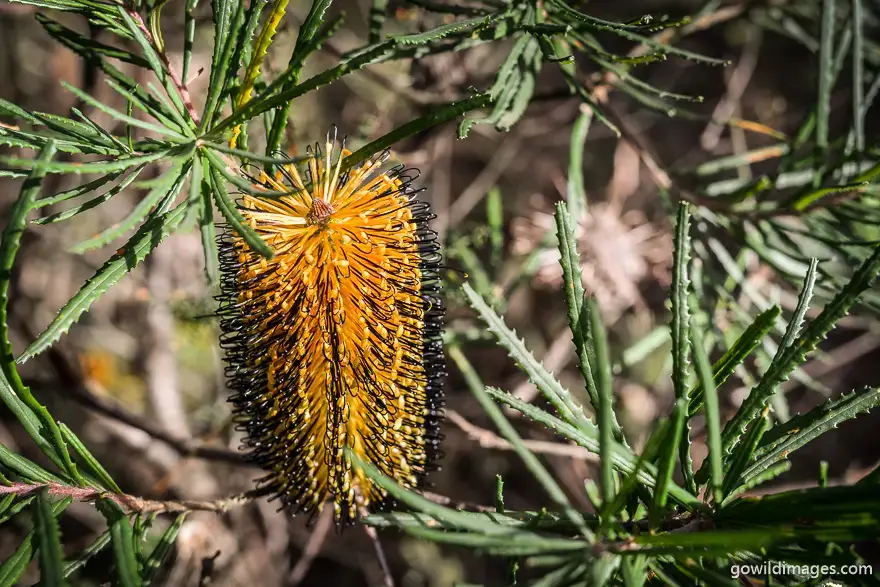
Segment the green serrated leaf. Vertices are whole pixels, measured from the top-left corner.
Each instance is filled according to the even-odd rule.
[[[116,185],[109,189],[104,193],[74,207],[67,210],[36,219],[33,223],[43,225],[63,221],[73,217],[83,212],[90,210],[107,201],[114,196],[120,193],[130,185],[139,175],[145,166],[137,166],[132,172]],[[88,184],[98,187],[103,183],[114,180],[114,173],[95,181]],[[42,206],[47,205],[44,201],[54,199],[52,198],[43,198],[36,203]],[[117,173],[115,177],[119,177]],[[66,198],[75,196],[67,196]]]
[[[687,402],[683,397],[676,401],[672,416],[672,425],[662,444],[658,449],[658,464],[650,517],[652,526],[657,526],[665,513],[669,487],[672,482],[672,478],[679,449],[685,430],[685,421],[687,417]]]
[[[159,135],[173,139],[177,142],[183,142],[187,140],[186,136],[179,133],[166,127],[137,119],[110,107],[74,86],[62,81],[62,86],[84,102],[110,116],[116,120],[125,124],[153,132]]]
[[[776,426],[764,435],[762,442],[755,453],[754,462],[743,472],[743,478],[748,479],[764,470],[775,463],[786,458],[793,452],[828,431],[835,428],[844,422],[870,410],[880,404],[880,389],[865,388],[859,392],[854,392],[826,402],[803,415],[796,416],[783,425]]]
[[[791,466],[791,462],[786,460],[772,465],[761,472],[753,476],[738,487],[730,492],[721,505],[723,509],[741,495],[746,492],[765,483],[774,479],[790,470]]]
[[[42,184],[46,168],[36,168],[23,184],[21,194],[11,210],[11,216],[0,241],[0,364],[2,371],[0,378],[0,397],[15,415],[37,445],[47,457],[74,480],[83,481],[70,457],[57,425],[49,413],[23,384],[14,365],[14,353],[8,337],[8,286],[15,257],[20,245],[20,238],[26,224],[26,217],[31,209]],[[42,151],[38,159],[40,163],[51,160],[55,152],[54,143],[50,142]]]
[[[689,267],[691,252],[689,232],[690,214],[687,203],[683,202],[679,205],[674,239],[674,254],[672,284],[671,289],[672,314],[671,329],[673,368],[672,376],[676,398],[690,402],[688,384],[688,368],[690,349],[689,327],[690,317],[688,300],[690,288]],[[693,495],[698,492],[693,476],[693,467],[690,452],[690,421],[686,417],[683,441],[679,446],[679,458],[686,487]]]
[[[122,491],[102,465],[97,460],[88,449],[69,427],[63,423],[59,423],[59,428],[64,439],[81,459],[85,462],[91,472],[102,484],[102,488],[122,495]]]
[[[764,339],[773,327],[781,312],[781,307],[773,306],[759,315],[754,320],[742,333],[728,350],[713,366],[712,371],[715,382],[719,388],[736,369],[754,350]],[[688,413],[691,418],[699,411],[703,403],[703,390],[699,381],[690,392]]]
[[[429,114],[404,124],[354,152],[343,160],[342,169],[349,169],[367,160],[375,154],[410,136],[456,118],[467,112],[484,107],[490,103],[490,97],[486,94],[482,94],[473,97],[439,106],[434,107]]]
[[[120,506],[109,498],[99,498],[96,502],[96,507],[105,517],[109,527],[118,583],[122,587],[141,587],[143,583],[138,563],[132,526]]]
[[[22,363],[41,353],[59,339],[91,304],[137,265],[166,237],[177,229],[185,215],[186,206],[182,203],[170,211],[148,219],[129,240],[126,244],[113,255],[60,311],[53,321],[19,357],[16,362]]]
[[[735,415],[727,424],[722,435],[725,450],[725,454],[729,454],[753,419],[757,417],[776,390],[798,364],[805,354],[805,344],[810,345],[812,349],[832,326],[835,321],[846,312],[844,308],[836,319],[827,313],[834,303],[829,304],[818,318],[812,322],[799,338],[798,334],[809,306],[812,296],[817,274],[817,260],[813,259],[808,269],[795,312],[771,363],[758,384],[751,392]],[[872,270],[876,273],[880,266],[880,248],[875,254],[877,267]],[[814,325],[824,317],[822,331],[813,330]],[[855,297],[845,307],[855,302]]]
[[[205,274],[208,285],[214,285],[217,281],[219,272],[218,253],[211,195],[211,187],[209,181],[203,177],[203,165],[200,158],[195,158],[193,172],[190,179],[190,189],[189,200],[190,204],[197,203],[199,229],[204,253],[205,265]]]
[[[51,130],[56,132],[62,137],[68,137],[72,140],[96,146],[100,145],[113,150],[117,149],[116,145],[106,139],[104,135],[87,124],[64,117],[52,114],[34,112],[33,115],[42,125]]]
[[[521,438],[499,408],[486,393],[485,387],[474,370],[461,351],[459,347],[455,346],[449,349],[449,355],[455,362],[464,375],[469,388],[489,417],[498,429],[502,437],[508,441],[536,480],[540,483],[551,499],[566,512],[567,517],[576,525],[587,540],[592,542],[594,538],[593,534],[586,526],[582,516],[572,508],[564,492],[542,464],[536,455],[528,450],[523,443]]]
[[[27,459],[18,455],[10,450],[4,445],[0,444],[0,462],[26,480],[38,483],[51,483],[66,484],[65,480],[47,471],[38,465]]]
[[[26,569],[34,553],[34,547],[33,543],[35,532],[33,529],[27,533],[11,556],[4,561],[0,567],[0,587],[14,587],[20,584],[19,579]],[[66,498],[50,505],[51,512],[53,516],[59,516],[72,502],[72,498]]]
[[[0,586],[5,587],[14,587],[19,585],[19,580],[30,562],[34,553],[33,540],[33,536],[30,534],[24,537],[15,550],[0,566]]]
[[[873,532],[876,536],[877,516],[880,512],[880,502],[877,498],[876,488],[869,485],[855,485],[820,488],[816,487],[786,491],[758,497],[742,497],[719,512],[719,520],[725,523],[760,524],[765,531],[773,528],[780,532],[811,534],[820,537],[827,531],[826,539],[830,539],[834,529],[843,530],[844,535],[856,536],[862,531]]]
[[[670,433],[675,433],[677,423],[675,418],[671,420],[664,420],[654,431],[646,443],[642,452],[639,456],[633,471],[624,478],[619,489],[612,499],[605,499],[600,515],[605,525],[623,509],[634,492],[638,487],[638,476],[646,464],[653,462],[658,452],[667,442]]]
[[[0,342],[4,365],[3,370],[9,380],[14,379],[6,365],[13,353],[9,339],[8,322],[8,292],[12,269],[15,257],[20,247],[20,239],[25,228],[28,214],[32,209],[41,188],[45,172],[45,167],[38,167],[33,170],[23,184],[18,198],[10,211],[8,222],[3,231],[0,243]],[[54,142],[50,141],[41,152],[37,160],[41,162],[49,162],[54,156],[56,151]]]
[[[283,167],[287,165],[301,163],[311,158],[307,156],[299,157],[287,158],[264,156],[229,147],[225,145],[208,141],[202,141],[201,144],[207,148],[203,152],[210,157],[212,161],[216,166],[221,159],[211,151],[216,151],[234,156],[243,161],[255,161]]]
[[[44,168],[46,173],[64,173],[87,174],[110,173],[127,169],[135,166],[153,162],[165,158],[169,158],[180,151],[176,149],[165,149],[136,156],[118,157],[112,160],[95,162],[38,162],[25,159],[9,158],[2,158],[1,160],[12,166],[27,169]]]
[[[226,189],[224,180],[216,166],[212,165],[210,169],[211,175],[212,194],[217,205],[226,220],[254,251],[267,258],[271,258],[274,252],[258,234],[244,220]]]
[[[573,552],[581,552],[588,556],[590,546],[586,541],[578,540],[551,538],[531,533],[521,532],[513,536],[489,536],[477,534],[460,532],[451,532],[426,528],[409,527],[406,531],[414,537],[440,544],[449,544],[461,546],[470,549],[477,549],[488,554],[497,556],[518,557],[531,556],[544,553]]]
[[[742,473],[751,461],[757,447],[770,425],[767,415],[769,411],[769,405],[759,418],[752,422],[742,441],[731,456],[730,463],[725,476],[722,492],[725,498],[737,487],[741,480]]]
[[[173,102],[174,110],[168,110],[174,114],[176,119],[187,126],[184,127],[186,131],[192,131],[196,126],[191,119],[187,123],[187,108],[164,63],[151,42],[147,38],[144,30],[136,22],[125,6],[117,6],[118,15],[127,28],[131,36],[138,45],[150,68],[164,88],[168,97]],[[161,5],[153,7],[152,13],[158,16]],[[153,41],[161,43],[160,39],[156,37]],[[191,132],[187,133],[192,136]]]
[[[648,37],[632,32],[631,27],[617,23],[602,20],[582,13],[570,7],[561,0],[551,0],[548,4],[552,11],[557,13],[574,26],[580,28],[577,23],[582,23],[588,30],[607,31],[629,40],[643,44],[659,52],[677,56],[689,60],[710,65],[729,65],[729,61],[712,58],[697,54],[668,44],[664,44]]]
[[[173,548],[176,540],[187,514],[185,512],[178,515],[175,520],[162,535],[151,553],[144,563],[143,581],[143,585],[149,585],[160,569]]]
[[[599,407],[598,387],[591,367],[595,362],[593,346],[590,341],[589,314],[584,308],[585,291],[583,285],[580,261],[572,218],[564,204],[557,202],[556,211],[557,238],[560,254],[560,261],[563,271],[563,281],[568,311],[568,321],[578,356],[578,366],[585,383],[588,395],[594,411],[598,411]]]
[[[542,55],[538,49],[541,43],[535,43],[536,50],[530,51],[531,47],[527,47],[519,64],[520,80],[505,107],[495,123],[495,128],[501,132],[506,132],[524,115],[528,106],[531,102],[543,64]]]
[[[518,364],[557,411],[564,420],[577,427],[595,427],[584,414],[582,408],[576,404],[569,391],[563,388],[559,382],[534,356],[514,332],[508,328],[501,317],[497,315],[485,301],[469,284],[465,283],[463,289],[472,306],[487,324],[490,331],[497,337],[500,344]]]
[[[387,477],[372,464],[362,459],[355,452],[347,451],[353,465],[358,468],[363,470],[365,474],[391,496],[413,509],[460,530],[466,530],[487,535],[510,535],[514,533],[514,529],[496,523],[489,517],[475,517],[448,507],[434,503],[419,495],[402,487],[394,481]]]
[[[71,247],[70,251],[76,254],[82,254],[90,250],[105,246],[129,232],[146,218],[153,218],[163,214],[167,211],[182,188],[191,165],[185,164],[171,169],[151,183],[152,189],[142,198],[138,202],[124,219],[112,225],[93,237]]]
[[[38,541],[40,558],[40,573],[41,579],[40,584],[49,587],[60,587],[66,584],[64,573],[63,557],[60,532],[58,523],[52,510],[51,503],[48,496],[48,489],[43,488],[40,492],[36,500],[35,528]]]
[[[13,498],[13,502],[8,507],[0,517],[0,524],[5,523],[20,512],[29,507],[35,498],[35,496],[31,496],[20,498],[18,498],[18,495],[13,493],[6,496]],[[8,484],[5,481],[4,484]]]
[[[90,560],[101,552],[110,543],[111,539],[110,531],[109,530],[102,533],[90,544],[87,547],[77,554],[75,558],[68,560],[64,568],[64,576],[68,577],[75,572],[87,564]]]
[[[585,428],[579,429],[555,417],[543,410],[516,398],[506,392],[487,386],[486,392],[494,399],[520,412],[528,418],[565,437],[595,454],[599,455],[598,430],[592,425],[590,430]],[[636,470],[637,459],[630,450],[616,443],[611,444],[611,456],[616,470],[626,476]],[[689,509],[705,509],[699,499],[671,481],[668,485],[668,496]],[[639,482],[649,487],[656,486],[656,468],[648,463],[638,475]]]
[[[481,25],[487,25],[494,21],[507,16],[507,12],[497,15],[467,19],[445,24],[424,32],[404,35],[393,37],[393,40],[400,45],[424,45],[430,42],[461,33],[466,33]]]

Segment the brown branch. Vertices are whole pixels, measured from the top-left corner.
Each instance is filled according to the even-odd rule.
[[[512,450],[513,448],[511,444],[491,431],[477,426],[471,423],[455,411],[449,410],[446,414],[447,419],[454,424],[482,447],[501,450]],[[554,455],[596,462],[600,461],[598,455],[581,446],[564,444],[557,442],[534,440],[523,440],[523,444],[532,452],[539,454]]]
[[[10,495],[27,496],[46,488],[50,496],[69,497],[77,501],[92,502],[100,498],[105,498],[114,501],[129,513],[182,513],[192,511],[205,511],[223,514],[232,508],[247,504],[257,498],[267,495],[267,489],[260,488],[230,497],[211,501],[183,500],[156,501],[126,494],[117,494],[89,487],[78,487],[55,483],[34,484],[20,483],[12,483],[8,486],[0,485],[0,495]]]
[[[333,524],[333,517],[332,508],[324,508],[321,512],[309,538],[304,547],[301,556],[290,573],[289,580],[289,584],[293,587],[300,585],[305,578],[314,560],[318,555]]]
[[[91,392],[84,382],[75,377],[62,375],[60,359],[66,361],[57,349],[50,349],[47,353],[61,379],[69,384],[67,390],[75,401],[101,414],[144,432],[155,439],[167,444],[183,457],[188,457],[222,461],[237,464],[246,464],[247,455],[221,446],[212,446],[197,440],[191,440],[175,435],[120,407]],[[67,366],[69,375],[72,371],[68,362]]]
[[[384,587],[394,587],[394,580],[384,550],[378,536],[376,529],[372,526],[364,525],[363,527],[366,534],[373,544],[376,558],[382,573]]]
[[[187,457],[221,461],[241,465],[247,464],[247,454],[217,446],[211,446],[197,440],[183,438],[172,434],[92,392],[79,374],[77,369],[55,345],[44,352],[65,391],[65,398],[72,398],[75,402],[96,412],[146,433],[153,438],[167,444],[183,457]],[[29,322],[16,314],[12,314],[17,326],[28,338],[33,339],[36,335]]]

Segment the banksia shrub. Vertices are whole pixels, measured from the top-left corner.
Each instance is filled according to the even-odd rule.
[[[175,550],[199,586],[220,578],[252,548],[285,583],[301,583],[330,524],[359,527],[372,541],[370,555],[389,586],[401,564],[384,552],[404,539],[432,548],[425,581],[441,580],[433,559],[442,545],[494,559],[497,583],[554,587],[593,585],[877,584],[876,551],[880,527],[880,471],[875,464],[856,481],[832,486],[826,465],[795,490],[776,487],[798,450],[880,403],[877,383],[832,396],[820,406],[792,415],[782,389],[790,378],[813,385],[803,366],[847,313],[873,325],[880,302],[874,285],[880,266],[877,142],[871,126],[880,85],[877,4],[863,0],[706,3],[690,17],[604,15],[562,0],[371,3],[368,19],[347,31],[362,42],[347,52],[337,42],[344,18],[330,0],[314,0],[292,19],[286,1],[18,0],[48,35],[86,65],[83,88],[65,85],[77,102],[67,113],[45,113],[0,98],[0,179],[19,182],[0,242],[0,395],[18,445],[0,443],[0,521],[12,547],[0,565],[0,586],[28,583],[142,585],[180,581],[167,562]],[[186,319],[218,330],[236,433],[221,414],[205,442],[192,437],[185,419],[154,422],[92,387],[112,378],[80,376],[58,342],[109,291],[146,259],[155,278],[154,252],[169,236],[197,232],[208,292]],[[439,199],[437,224],[413,169],[388,165],[392,152],[455,121],[460,140],[479,131],[518,132],[523,119],[557,100],[570,107],[570,121],[539,120],[555,136],[570,123],[567,170],[555,207],[506,232],[505,216],[524,216],[495,167],[541,134],[525,130],[450,207]],[[673,78],[655,67],[688,67],[688,81],[731,63],[684,47],[687,37],[727,23],[792,39],[814,63],[811,80],[795,80],[815,95],[790,129],[776,129],[724,104],[711,113],[700,107],[703,97],[645,80]],[[11,281],[33,261],[25,231],[71,225],[110,201],[125,213],[70,249],[71,254],[106,251],[92,274],[40,332],[12,294]],[[347,118],[333,100],[305,102],[311,93],[367,68],[408,107],[383,109],[374,126],[356,123],[347,149],[334,130],[300,158],[290,119]],[[489,506],[426,491],[440,463],[445,418],[481,444],[515,454],[518,476],[465,479]],[[640,209],[587,196],[585,169],[609,176],[585,158],[587,137],[598,126],[653,183]],[[651,353],[666,355],[658,380],[670,383],[672,403],[642,432],[624,428],[614,386],[634,361]],[[187,516],[196,510],[222,514],[264,497],[279,499],[283,536],[300,513],[317,524],[299,562],[288,570],[290,552],[261,544],[229,518]],[[561,343],[572,343],[577,361],[573,378],[551,370],[511,325],[510,299],[533,283],[542,283],[548,308],[529,307],[529,320],[564,325]],[[92,446],[78,417],[57,419],[67,402],[169,448],[175,463],[150,480],[151,462],[118,463],[117,447]],[[643,113],[669,137],[681,137],[687,121],[706,123],[704,147],[730,131],[732,152],[705,152],[669,168],[641,133]],[[669,281],[667,306],[650,307],[661,325],[623,350],[605,326],[642,303],[641,288],[651,278]],[[245,493],[208,500],[179,499],[168,487],[183,460],[194,460],[219,488],[234,484],[245,465],[258,464],[263,480],[246,478]],[[493,347],[537,389],[538,401],[485,383],[489,365],[474,361],[476,347]],[[85,540],[60,520],[74,500],[106,525]],[[199,549],[199,539],[223,532],[241,540],[231,564]],[[397,86],[381,64],[407,62],[414,81],[442,80],[442,90]],[[149,307],[165,309],[165,351],[183,356],[189,349],[174,342],[170,294]],[[543,459],[545,453],[573,458],[576,484],[564,484]],[[458,406],[472,398],[498,432],[467,422]],[[541,491],[528,506],[513,508],[512,486],[527,484]],[[762,295],[750,278],[757,261],[772,279],[774,295]],[[182,404],[179,395],[154,394],[150,407],[160,415],[166,399]],[[11,326],[31,342],[22,351],[12,348]],[[543,168],[531,159],[518,165],[521,178]],[[296,29],[295,41],[275,43],[288,22]],[[742,401],[725,402],[733,382],[746,392]],[[735,100],[742,79],[732,77],[724,100]],[[193,48],[211,38],[203,68]],[[635,109],[623,116],[615,101],[625,94]],[[545,435],[542,442],[523,437],[524,423]],[[468,50],[461,71],[443,67]],[[180,18],[179,39],[169,36],[171,18]],[[519,259],[506,260],[508,231]],[[144,369],[164,376],[171,360]],[[467,214],[485,199],[485,218]],[[458,173],[459,165],[438,166],[437,174]],[[432,170],[432,148],[418,165]],[[318,52],[334,55],[322,70]]]

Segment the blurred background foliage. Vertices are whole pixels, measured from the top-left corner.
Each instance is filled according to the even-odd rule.
[[[758,313],[779,303],[789,317],[811,257],[820,258],[816,295],[822,301],[848,280],[855,266],[878,242],[878,115],[874,100],[880,88],[880,7],[876,2],[628,0],[590,2],[587,22],[560,0],[541,4],[547,11],[511,12],[507,2],[354,2],[338,0],[326,16],[347,15],[337,31],[305,65],[301,81],[329,69],[380,34],[401,39],[457,21],[420,56],[380,62],[298,97],[278,146],[297,156],[335,122],[358,148],[446,104],[489,91],[495,107],[407,136],[393,145],[396,158],[419,169],[451,267],[459,270],[569,390],[585,393],[567,323],[552,203],[566,198],[574,215],[585,286],[595,295],[608,332],[619,418],[632,445],[639,448],[658,419],[667,417],[673,406],[667,296],[672,277],[672,216],[679,199],[692,203],[695,302],[711,317],[704,336],[710,344],[730,345]],[[213,309],[199,233],[176,233],[98,301],[60,342],[22,368],[23,377],[43,404],[78,435],[127,493],[155,500],[210,500],[247,491],[259,476],[237,453],[239,438],[230,423]],[[164,581],[170,585],[272,585],[375,585],[383,579],[371,544],[360,531],[334,536],[325,520],[312,527],[276,512],[276,504],[258,500],[225,514],[194,512],[183,522]],[[107,257],[107,250],[84,248],[80,243],[123,221],[148,190],[139,185],[69,222],[26,230],[11,282],[9,332],[17,352],[32,342]],[[103,82],[101,72],[49,38],[29,5],[1,3],[0,17],[0,98],[30,110],[65,115],[75,106],[109,129],[115,121],[62,87],[64,81],[122,112],[126,103]],[[447,385],[449,413],[443,470],[431,476],[432,491],[464,504],[493,504],[497,474],[503,476],[507,509],[537,509],[545,500],[539,486],[491,425],[454,367]],[[782,422],[852,388],[875,384],[880,338],[876,316],[880,303],[874,288],[773,398],[773,417]],[[465,581],[497,586],[507,579],[508,565],[461,550],[383,533],[386,553],[399,585],[439,587]],[[825,435],[799,453],[774,489],[814,485],[820,461],[828,461],[830,484],[860,479],[879,459],[876,412]],[[539,403],[537,390],[475,319],[451,272],[447,339],[463,345],[484,382]],[[582,480],[599,476],[598,460],[555,440],[552,433],[509,412],[579,510],[591,510]],[[198,104],[208,92],[212,36],[209,2],[194,10],[194,47],[186,84]],[[722,419],[730,418],[772,357],[786,325],[780,320],[774,334],[720,393]],[[105,530],[105,519],[93,508],[74,501],[60,521],[65,546],[79,552]],[[284,71],[309,5],[292,2],[262,70],[269,80]],[[170,62],[180,68],[188,2],[172,1],[162,8],[162,31]],[[3,412],[0,443],[36,462],[46,462],[9,413]],[[97,584],[112,555],[105,549],[85,563],[78,584]],[[6,560],[30,528],[6,523],[0,531],[0,559]],[[51,17],[87,36],[104,34],[78,16],[54,12]],[[18,192],[16,177],[0,177],[0,207],[10,208]],[[706,455],[706,433],[698,417],[693,425],[695,467]],[[50,175],[45,190],[55,192],[81,185],[76,175]],[[152,80],[142,69],[130,68],[143,86]],[[38,577],[35,564],[21,580],[28,585]],[[175,519],[160,517],[154,523],[162,531]],[[265,139],[254,135],[250,148],[264,148]],[[38,212],[44,218],[59,211],[47,206]]]

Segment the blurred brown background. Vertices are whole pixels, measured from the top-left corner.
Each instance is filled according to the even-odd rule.
[[[260,474],[236,457],[239,437],[230,424],[215,321],[209,318],[212,292],[204,286],[200,240],[196,232],[169,238],[148,260],[97,302],[56,348],[28,364],[23,374],[53,414],[73,428],[128,493],[155,499],[215,499],[248,490]],[[422,170],[421,182],[438,215],[435,227],[444,239],[484,231],[486,191],[499,187],[505,216],[505,255],[492,274],[501,283],[514,273],[552,223],[552,204],[565,194],[571,125],[580,111],[554,67],[547,67],[526,118],[507,134],[477,125],[465,141],[456,141],[454,125],[442,126],[395,147],[401,160]],[[616,358],[667,320],[664,304],[671,250],[670,224],[658,200],[655,179],[633,148],[595,121],[587,144],[584,172],[592,216],[581,234],[587,283],[600,299]],[[210,574],[212,585],[378,585],[382,579],[370,542],[357,527],[338,536],[321,521],[314,529],[263,499],[222,516],[195,512],[185,523],[165,584],[194,586]],[[687,106],[706,115],[739,116],[789,133],[795,131],[814,95],[814,54],[799,44],[750,24],[749,9],[762,3],[719,3],[717,23],[682,42],[690,50],[733,61],[731,68],[713,68],[673,58],[638,70],[644,81],[676,92],[704,95],[705,103]],[[501,42],[458,54],[383,65],[345,78],[298,101],[292,110],[291,143],[300,147],[321,138],[331,121],[358,140],[375,138],[440,102],[489,86],[510,45]],[[13,343],[19,353],[110,254],[105,249],[74,255],[69,247],[122,219],[142,194],[133,189],[73,221],[27,231],[15,269],[11,302]],[[508,508],[540,509],[547,499],[516,458],[502,448],[454,368],[450,368],[445,453],[442,471],[432,475],[433,492],[467,503],[492,504],[496,474],[504,475]],[[117,100],[100,76],[47,36],[33,18],[33,9],[3,2],[0,11],[0,97],[32,110],[66,114],[76,99],[58,83],[65,80],[111,102]],[[664,168],[686,167],[715,156],[768,144],[766,137],[651,112],[612,91],[609,104]],[[507,300],[506,320],[571,390],[582,392],[551,255],[536,274]],[[460,582],[503,585],[505,566],[461,550],[444,548],[385,532],[381,537],[399,586],[445,587]],[[850,318],[806,369],[834,394],[876,382],[879,335],[872,319]],[[831,478],[855,477],[878,459],[878,417],[874,413],[831,433],[798,454],[784,484],[813,483],[820,459],[831,461]],[[614,384],[622,419],[636,445],[653,423],[669,413],[672,390],[664,364],[669,349],[665,346],[621,370]],[[333,6],[348,13],[346,27],[308,65],[306,75],[332,66],[340,53],[364,43],[369,5],[346,0]],[[534,392],[502,350],[483,344],[467,351],[485,381],[529,398]],[[591,15],[624,21],[648,13],[682,16],[702,6],[693,0],[591,1]],[[596,461],[564,446],[545,457],[577,506],[587,509],[582,480],[594,476]],[[103,519],[88,505],[74,504],[62,521],[63,540],[73,553],[105,529]],[[268,70],[282,70],[307,5],[292,2],[285,32],[280,32]],[[0,421],[0,442],[40,462],[38,454],[5,410]],[[177,64],[182,33],[181,2],[171,2],[162,14],[166,41]],[[407,30],[440,22],[393,3],[386,31]],[[202,2],[193,71],[210,65],[209,3]],[[823,394],[791,382],[786,387],[792,414],[824,401]],[[764,295],[792,298],[767,270],[755,264],[748,278]],[[13,524],[0,529],[0,555],[4,560],[22,537]],[[0,178],[0,210],[5,211],[17,195],[16,183]],[[744,393],[737,382],[722,389],[725,408],[732,412]],[[108,558],[99,556],[87,566],[83,586],[106,570]],[[75,176],[52,176],[45,191],[70,188],[82,179]],[[553,441],[549,432],[518,422],[527,439]],[[833,98],[834,105],[848,104],[846,73]],[[698,462],[706,452],[698,425],[694,451]],[[450,321],[468,314],[451,296]],[[190,84],[198,102],[206,74]],[[608,49],[624,52],[631,46],[610,38]],[[87,32],[84,23],[55,14],[68,25]],[[110,119],[90,112],[110,129]]]

